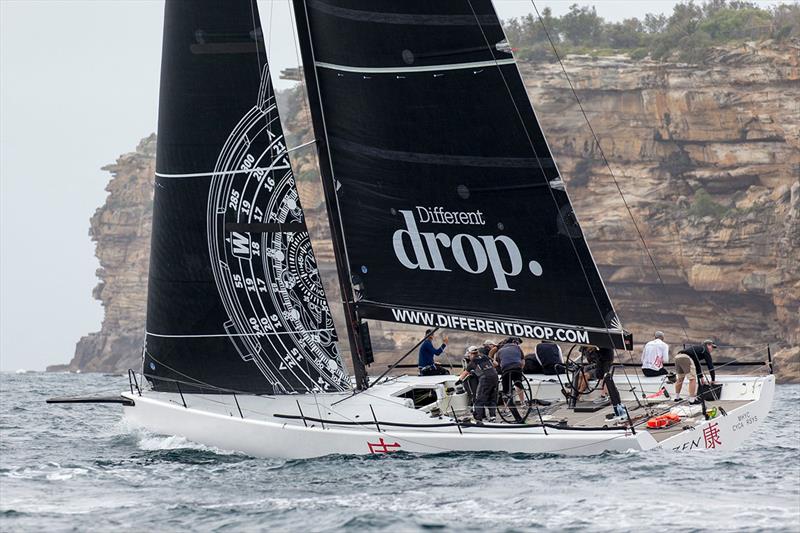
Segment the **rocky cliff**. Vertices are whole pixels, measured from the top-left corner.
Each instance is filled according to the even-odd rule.
[[[745,356],[771,342],[782,380],[800,379],[800,129],[798,46],[766,42],[716,50],[702,66],[634,60],[624,57],[567,57],[564,66],[600,143],[598,148],[559,64],[521,63],[521,70],[591,246],[623,322],[641,341],[655,329],[664,329],[673,345],[710,336],[727,345],[724,355]],[[92,218],[90,234],[97,243],[100,283],[93,294],[103,303],[106,313],[101,331],[80,339],[70,369],[117,371],[136,366],[143,332],[155,138],[151,136],[107,168],[112,174],[107,202]],[[295,151],[294,164],[317,255],[331,300],[335,302],[332,255],[313,150]],[[375,348],[387,359],[411,344],[419,329],[389,324],[372,324]],[[311,139],[306,110],[296,90],[284,94],[281,103],[291,146]],[[645,240],[658,270],[654,268],[641,240]],[[460,343],[470,341],[466,335],[454,335]]]
[[[153,182],[155,170],[156,138],[155,133],[141,141],[134,152],[120,156],[115,163],[102,167],[112,175],[106,189],[109,193],[104,204],[97,210],[90,220],[89,235],[96,244],[96,254],[101,266],[97,271],[99,282],[93,291],[93,297],[101,302],[104,309],[104,317],[100,331],[89,334],[78,341],[74,357],[67,368],[71,370],[117,372],[136,367],[140,357],[144,330],[149,260],[149,248],[152,217]]]
[[[800,123],[799,47],[764,43],[715,50],[702,67],[631,60],[624,57],[571,57],[564,66],[600,142],[597,147],[559,65],[522,65],[522,71],[561,168],[595,256],[624,324],[643,339],[656,328],[667,331],[673,344],[710,337],[732,347],[721,353],[741,357],[771,342],[784,377],[800,377]],[[648,243],[658,273],[640,241]],[[635,226],[623,202],[623,195],[631,209]]]

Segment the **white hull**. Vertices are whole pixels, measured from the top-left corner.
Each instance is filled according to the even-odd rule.
[[[588,455],[611,451],[646,450],[658,447],[677,450],[735,449],[758,427],[770,410],[774,389],[774,377],[730,377],[723,396],[739,406],[712,420],[694,422],[690,429],[660,435],[640,425],[634,435],[629,429],[561,429],[536,425],[487,424],[481,426],[457,424],[452,416],[433,417],[424,409],[416,409],[405,399],[394,396],[415,387],[445,390],[442,382],[455,380],[451,375],[427,378],[405,377],[371,388],[367,393],[354,396],[337,394],[299,395],[267,397],[185,394],[186,408],[179,394],[146,392],[142,395],[125,393],[136,405],[123,407],[129,424],[160,434],[181,436],[198,443],[258,457],[281,458],[308,458],[334,454],[358,455],[399,451],[418,453],[440,453],[458,451],[502,451],[510,453],[552,453],[574,455]],[[660,383],[656,378],[641,380],[645,390]],[[540,387],[538,397],[547,398],[549,388]],[[440,397],[439,405],[447,411],[450,406]]]

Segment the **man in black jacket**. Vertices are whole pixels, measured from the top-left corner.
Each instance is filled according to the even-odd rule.
[[[456,385],[460,385],[471,374],[478,378],[477,389],[473,398],[473,415],[476,422],[481,425],[488,409],[489,422],[495,422],[496,414],[499,378],[493,363],[489,357],[480,353],[477,347],[471,346],[468,350],[471,359],[469,363],[456,381]]]
[[[523,373],[528,374],[540,373],[547,375],[564,374],[565,370],[562,351],[559,345],[551,341],[541,341],[535,348],[535,352],[530,354],[526,354],[524,364]]]
[[[711,339],[707,339],[700,345],[695,345],[689,346],[678,352],[678,354],[675,358],[676,375],[675,392],[675,401],[681,401],[680,393],[682,389],[684,377],[688,376],[689,380],[689,396],[690,404],[694,404],[701,403],[696,399],[697,385],[698,378],[702,383],[703,377],[701,366],[701,358],[706,363],[711,379],[712,384],[715,383],[715,371],[711,355],[711,351],[718,346]],[[695,369],[692,373],[692,365]]]

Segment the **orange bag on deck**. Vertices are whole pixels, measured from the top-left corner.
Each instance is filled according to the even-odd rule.
[[[666,413],[666,414],[651,418],[647,422],[647,427],[653,429],[665,428],[670,426],[678,422],[682,419],[678,415],[671,413]]]

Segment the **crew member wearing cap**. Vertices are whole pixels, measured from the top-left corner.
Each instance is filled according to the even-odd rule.
[[[433,347],[433,338],[434,340],[433,330],[430,329],[425,332],[425,339],[420,346],[419,350],[418,359],[419,375],[423,376],[440,375],[446,375],[450,372],[443,367],[435,363],[434,358],[445,351],[448,341],[448,337],[443,335],[443,342],[438,349]]]
[[[497,343],[493,340],[489,339],[486,339],[483,344],[478,350],[483,354],[491,358],[490,353],[493,349],[497,347]]]
[[[654,335],[654,339],[646,343],[643,349],[641,361],[642,363],[642,372],[645,377],[654,377],[669,374],[663,364],[669,361],[669,346],[664,341],[664,333],[660,331],[656,331]]]
[[[479,380],[474,371],[475,366],[474,359],[477,355],[482,355],[482,353],[477,346],[470,346],[466,349],[462,363],[464,371],[459,377],[459,379],[463,384],[469,396],[471,404],[474,404],[475,399],[477,396],[477,391]]]
[[[456,385],[461,384],[465,378],[477,378],[477,386],[473,398],[473,416],[477,424],[482,424],[488,410],[489,422],[496,421],[497,395],[499,377],[493,363],[487,355],[481,354],[476,346],[470,346],[467,351],[470,356],[470,362],[456,381]]]
[[[715,383],[715,372],[713,363],[711,353],[717,346],[711,339],[707,339],[700,345],[695,345],[689,346],[678,352],[675,361],[677,380],[675,385],[676,401],[681,401],[680,392],[681,393],[684,376],[688,376],[689,380],[689,396],[690,404],[697,404],[702,403],[696,398],[697,388],[697,379],[703,380],[703,376],[700,359],[704,360],[708,368],[712,384]],[[693,364],[695,372],[691,372]]]

